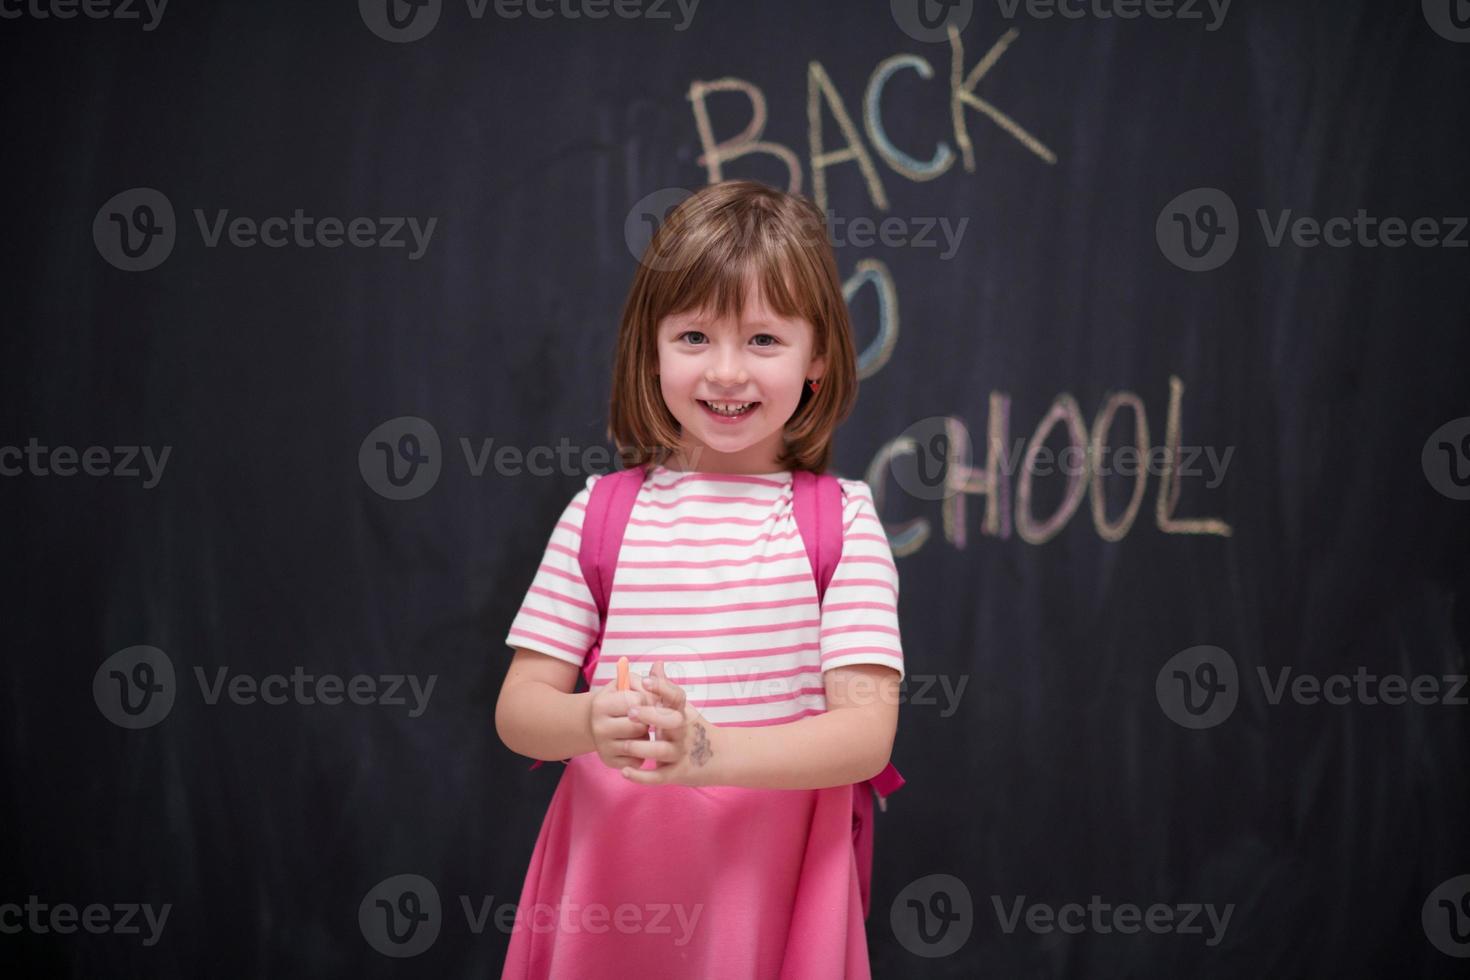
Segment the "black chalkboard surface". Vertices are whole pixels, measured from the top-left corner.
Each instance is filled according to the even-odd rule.
[[[1470,714],[1466,654],[1470,639],[1470,191],[1470,13],[1462,1],[1020,0],[868,4],[630,0],[199,4],[5,0],[0,28],[6,211],[0,482],[6,559],[0,956],[10,976],[497,976],[530,851],[560,767],[530,770],[495,735],[492,712],[510,652],[502,642],[558,515],[589,474],[615,467],[605,434],[613,339],[640,242],[679,196],[715,179],[750,178],[809,195],[826,211],[860,347],[861,396],[837,439],[834,472],[871,483],[898,562],[907,681],[894,760],[910,782],[879,816],[869,949],[875,977],[1458,977],[1470,952]],[[421,931],[385,933],[385,912]]]

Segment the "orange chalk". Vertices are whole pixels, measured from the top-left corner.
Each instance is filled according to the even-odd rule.
[[[617,680],[616,689],[620,691],[626,691],[630,689],[629,662],[627,656],[622,656],[618,658],[617,667]]]

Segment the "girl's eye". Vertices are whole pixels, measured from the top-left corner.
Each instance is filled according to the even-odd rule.
[[[674,339],[679,340],[683,340],[687,338],[695,338],[690,342],[697,343],[699,339],[706,338],[702,331],[695,330],[689,330],[681,333]],[[756,346],[766,349],[779,345],[779,339],[769,334],[763,333],[755,335],[752,339],[753,341],[761,338],[765,338],[773,342],[768,344],[756,344]]]

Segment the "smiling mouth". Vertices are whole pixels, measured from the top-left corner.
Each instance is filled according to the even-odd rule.
[[[701,405],[710,414],[723,419],[737,419],[745,417],[752,413],[761,403],[757,401],[745,402],[711,402],[703,400],[698,400]]]

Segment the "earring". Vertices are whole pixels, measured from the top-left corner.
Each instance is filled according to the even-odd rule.
[[[820,387],[820,383],[818,380],[808,379],[807,382],[811,390],[814,394],[818,392]]]

